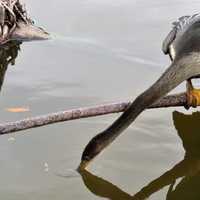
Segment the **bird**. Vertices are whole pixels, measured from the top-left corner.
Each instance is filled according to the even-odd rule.
[[[186,93],[187,103],[186,108],[195,107],[200,105],[200,90],[193,87],[192,82],[192,78],[200,78],[200,13],[198,14],[182,16],[176,21],[172,23],[172,29],[164,40],[162,45],[162,49],[165,54],[169,55],[171,62],[169,66],[159,78],[146,90],[137,97],[131,104],[126,111],[106,129],[95,136],[90,141],[86,146],[82,154],[81,161],[78,170],[85,169],[94,158],[99,154],[119,136],[138,116],[141,113],[148,107],[161,98],[167,94],[181,83],[186,80]]]

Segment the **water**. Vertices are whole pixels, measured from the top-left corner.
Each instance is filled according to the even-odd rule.
[[[155,81],[169,64],[169,58],[161,53],[161,43],[171,27],[171,22],[183,15],[197,13],[200,5],[200,1],[175,0],[171,1],[151,0],[134,1],[128,0],[102,0],[84,1],[76,0],[40,1],[27,0],[26,3],[31,15],[37,23],[53,34],[54,40],[50,41],[25,43],[21,45],[21,50],[16,60],[16,65],[8,67],[1,92],[0,109],[0,122],[13,121],[27,117],[79,107],[124,100],[133,99],[142,91]],[[73,121],[25,131],[7,136],[1,136],[0,145],[0,195],[1,199],[16,200],[34,199],[41,200],[46,199],[50,200],[83,199],[92,200],[105,198],[114,200],[129,199],[144,187],[183,160],[185,154],[181,139],[176,133],[185,130],[190,136],[196,135],[199,116],[193,115],[187,124],[180,113],[177,118],[175,110],[188,114],[192,112],[180,109],[159,109],[144,112],[129,129],[97,158],[81,176],[76,171],[84,147],[93,136],[108,126],[118,115],[113,115]],[[172,183],[174,179],[184,176],[191,180],[182,185],[183,191],[198,195],[195,185],[198,181],[198,136],[193,142],[186,138],[191,142],[185,147],[190,157],[184,160],[182,168],[183,173],[179,176],[176,170],[172,178],[167,177],[164,181],[159,179],[154,192],[146,189],[151,196],[149,199],[154,200],[166,199],[166,195],[169,187],[164,186]],[[23,113],[9,113],[6,109],[11,107],[28,107],[31,111]],[[187,196],[178,189],[173,194],[169,192],[168,199],[183,199]],[[184,127],[174,128],[180,120]],[[176,91],[183,91],[185,87],[181,85]],[[188,171],[184,164],[191,166]],[[187,177],[194,177],[194,181]],[[194,150],[189,149],[194,146]]]

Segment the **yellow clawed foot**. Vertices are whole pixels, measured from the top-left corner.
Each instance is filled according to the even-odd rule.
[[[191,107],[195,108],[200,105],[200,89],[195,89],[192,84],[191,80],[188,80],[187,83],[187,93],[186,91],[187,105],[186,104],[185,108],[188,109]]]

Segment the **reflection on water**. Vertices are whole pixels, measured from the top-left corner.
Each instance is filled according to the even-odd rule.
[[[57,111],[109,102],[133,99],[156,80],[169,64],[169,58],[163,55],[161,48],[162,41],[171,28],[171,22],[183,15],[193,14],[199,11],[200,0],[173,0],[168,1],[154,0],[91,0],[87,1],[77,0],[40,1],[26,0],[27,7],[36,22],[47,30],[63,37],[57,38],[51,41],[41,42],[23,43],[23,49],[17,57],[15,67],[8,67],[0,98],[0,122],[14,121],[24,118]],[[102,197],[127,199],[144,186],[180,160],[184,153],[171,121],[171,109],[158,109],[144,112],[138,119],[114,145],[104,152],[91,166],[90,170],[119,186],[113,189],[105,184],[104,191],[96,191],[100,196],[95,196],[85,188],[81,178],[71,178],[74,174],[71,169],[75,170],[80,161],[81,152],[92,136],[109,125],[118,116],[114,115],[80,120],[67,123],[63,123],[36,129],[28,130],[14,136],[16,141],[9,141],[5,135],[0,138],[0,199],[13,200],[69,200],[73,199],[80,200],[98,200]],[[9,107],[30,107],[30,113],[12,113],[5,111]],[[149,199],[160,200],[166,198],[166,188],[153,194]],[[89,186],[94,193],[97,188],[94,181]],[[56,174],[67,175],[68,178],[62,178]],[[49,169],[47,173],[45,166],[47,162]],[[185,85],[179,88],[182,92],[185,88]],[[5,73],[6,66],[1,72]],[[174,12],[168,12],[173,8]],[[186,125],[190,131],[190,125]],[[116,190],[122,188],[121,192]],[[193,132],[188,131],[189,135]]]
[[[130,195],[119,188],[113,184],[108,181],[103,179],[99,177],[94,175],[88,171],[86,170],[82,170],[84,171],[80,171],[83,181],[86,187],[94,194],[98,196],[103,198],[107,198],[113,200],[129,200],[132,198],[131,195]]]
[[[21,42],[13,41],[7,43],[2,46],[0,46],[0,90],[1,90],[3,83],[5,75],[7,69],[9,64],[14,65],[15,65],[15,61],[18,55],[18,52],[20,49]]]
[[[94,175],[86,170],[81,172],[80,173],[82,177],[84,183],[87,188],[93,193],[98,196],[107,198],[113,200],[130,200],[128,199],[137,200],[143,200],[147,198],[154,193],[166,186],[169,185],[169,188],[166,196],[166,200],[189,200],[200,200],[200,192],[199,188],[200,180],[200,136],[199,132],[200,128],[200,112],[196,112],[191,115],[186,115],[182,113],[178,112],[173,112],[174,125],[180,138],[181,138],[185,151],[185,155],[184,159],[162,175],[145,186],[137,193],[133,196],[123,191],[119,188],[113,184],[101,178]],[[180,177],[181,179],[179,182],[177,181]]]

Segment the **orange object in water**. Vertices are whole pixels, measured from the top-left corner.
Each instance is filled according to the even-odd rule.
[[[12,108],[6,108],[6,111],[16,113],[27,112],[31,110],[27,107],[14,107]]]

